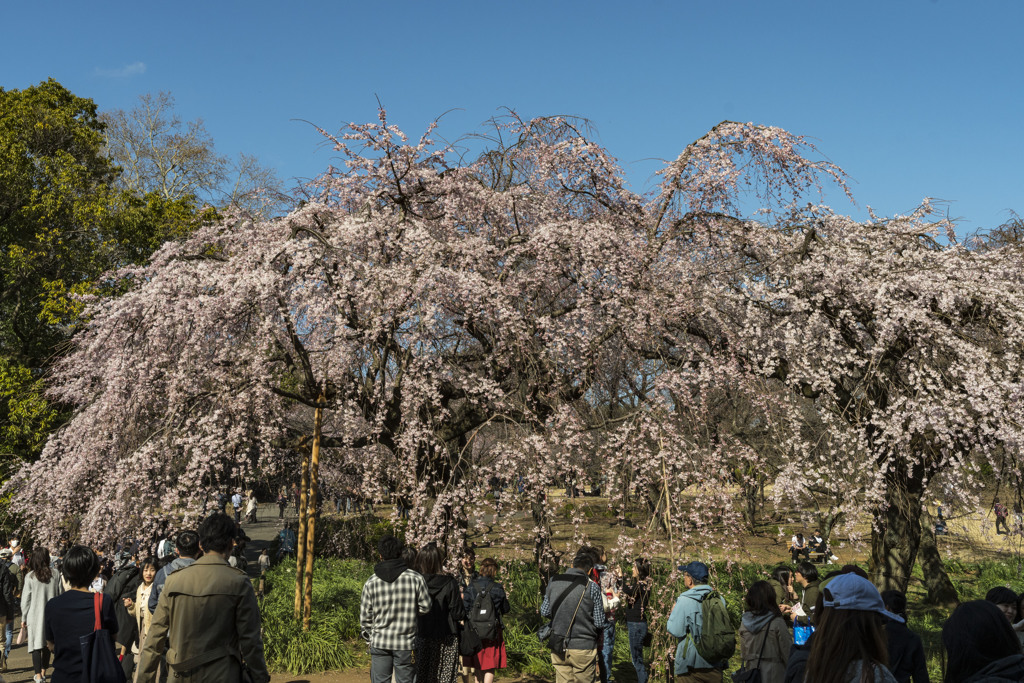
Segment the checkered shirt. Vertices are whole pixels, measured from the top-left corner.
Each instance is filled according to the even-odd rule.
[[[430,612],[431,600],[423,575],[411,570],[406,570],[392,583],[385,582],[375,574],[363,586],[360,610],[360,621],[363,631],[370,633],[370,647],[385,650],[413,650],[417,629],[417,615]]]

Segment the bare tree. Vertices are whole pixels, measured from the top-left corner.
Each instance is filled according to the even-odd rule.
[[[128,111],[120,109],[102,113],[101,118],[106,126],[107,156],[123,170],[118,182],[127,190],[140,194],[153,193],[171,200],[192,196],[198,201],[220,206],[236,206],[260,218],[278,216],[290,203],[274,170],[263,166],[254,155],[240,153],[236,162],[217,154],[214,143],[201,118],[185,122],[175,111],[175,100],[168,91],[141,95],[137,106]]]

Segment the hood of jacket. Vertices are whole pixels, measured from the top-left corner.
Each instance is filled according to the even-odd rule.
[[[770,612],[760,615],[756,615],[750,611],[742,613],[742,624],[749,633],[757,633],[768,626],[775,616]]]
[[[1016,683],[1024,679],[1024,654],[1016,654],[992,662],[967,680],[965,683]]]
[[[178,557],[171,562],[168,566],[167,574],[169,574],[180,569],[187,567],[197,561],[193,558],[187,557]]]
[[[391,560],[385,560],[376,564],[374,568],[374,574],[383,581],[387,583],[393,583],[408,568],[403,559],[399,558]]]
[[[424,578],[431,596],[438,596],[442,590],[453,582],[453,579],[447,575],[441,574],[429,574],[424,576]]]

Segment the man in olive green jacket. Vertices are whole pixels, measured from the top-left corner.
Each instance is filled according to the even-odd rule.
[[[805,561],[798,564],[794,572],[794,582],[800,585],[803,589],[800,604],[805,616],[794,618],[794,623],[801,625],[806,625],[814,623],[812,619],[820,592],[819,584],[820,584],[817,568],[811,562]]]
[[[178,570],[168,577],[143,648],[138,679],[138,683],[156,683],[161,656],[164,652],[173,678],[183,677],[190,683],[233,683],[240,681],[243,662],[250,672],[254,683],[268,683],[270,679],[264,656],[259,610],[253,588],[245,573],[229,566],[225,558],[233,545],[234,523],[227,515],[217,513],[206,519],[199,527],[200,545],[205,554],[192,565]]]

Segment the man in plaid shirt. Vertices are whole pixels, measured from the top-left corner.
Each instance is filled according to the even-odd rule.
[[[382,561],[375,566],[373,576],[364,584],[361,601],[360,619],[363,636],[369,641],[371,660],[371,683],[390,683],[394,672],[395,683],[413,683],[415,676],[412,653],[417,632],[417,616],[430,611],[431,601],[425,581],[420,574],[408,568],[401,558],[403,543],[391,535],[383,537],[378,546]]]

